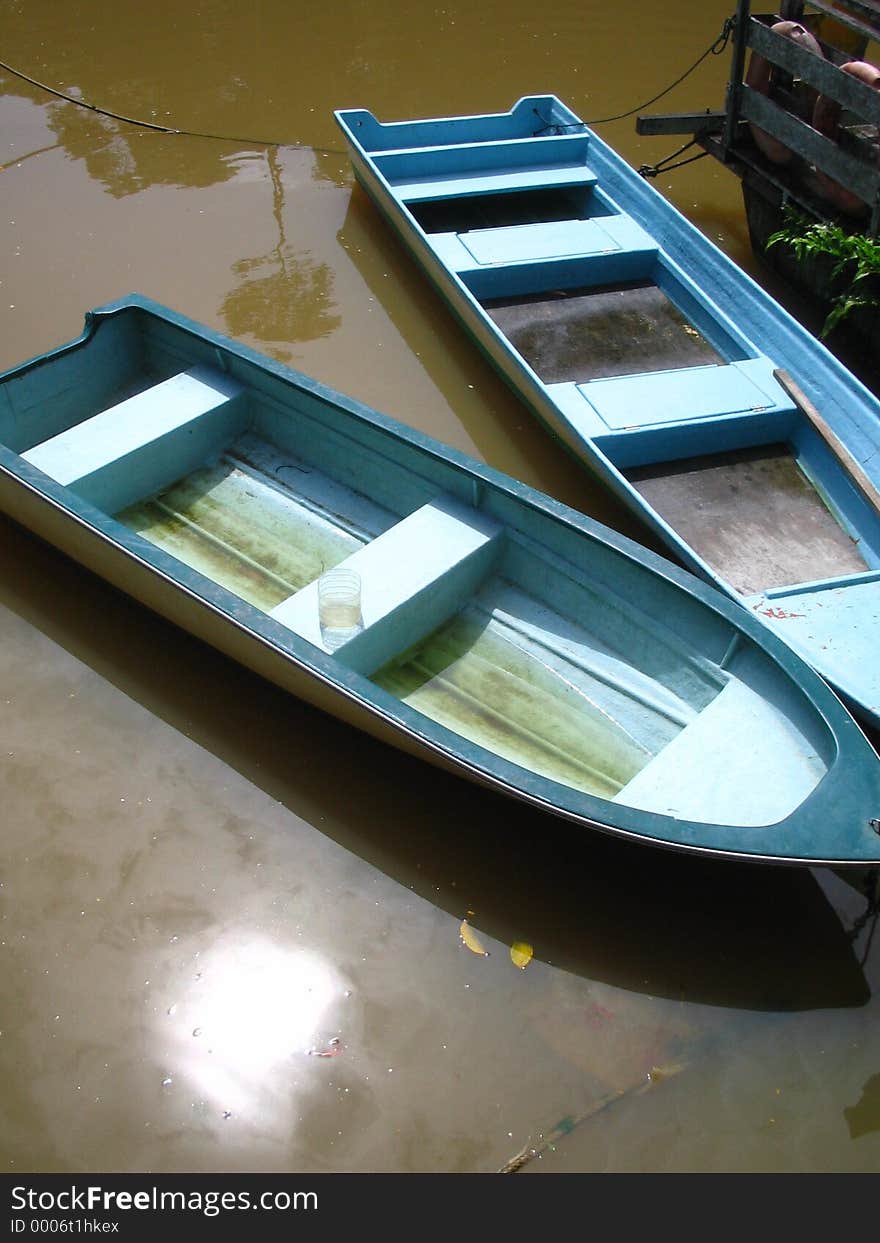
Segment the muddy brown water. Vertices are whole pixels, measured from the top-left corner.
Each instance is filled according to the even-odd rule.
[[[0,523],[0,745],[3,857],[0,896],[0,1161],[5,1171],[495,1171],[527,1145],[541,1151],[523,1170],[874,1170],[880,1163],[879,953],[857,892],[832,874],[704,863],[583,834],[415,763],[288,699],[133,604],[5,520]],[[0,365],[6,367],[77,335],[85,310],[135,289],[266,352],[634,535],[640,532],[537,427],[454,325],[352,180],[331,115],[334,106],[369,106],[384,119],[506,109],[522,94],[552,90],[591,120],[630,110],[674,80],[717,36],[730,3],[497,3],[291,5],[280,0],[205,0],[195,12],[158,0],[145,21],[139,6],[0,0],[4,60],[47,85],[126,116],[225,138],[157,134],[79,107],[1,71]],[[753,270],[736,181],[707,159],[658,179],[657,186],[738,261]],[[729,59],[712,56],[653,111],[718,106]],[[631,117],[601,130],[632,164],[656,161],[675,143],[636,137]],[[524,969],[510,958],[515,943],[534,948]]]

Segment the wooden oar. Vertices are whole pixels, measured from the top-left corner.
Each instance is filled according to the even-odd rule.
[[[773,373],[774,377],[810,422],[837,458],[854,483],[873,507],[880,512],[880,490],[868,476],[859,463],[786,370],[776,368]]]

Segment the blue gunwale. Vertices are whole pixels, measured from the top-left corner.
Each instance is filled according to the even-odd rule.
[[[641,494],[625,475],[628,469],[713,452],[751,448],[789,439],[796,460],[843,530],[855,540],[866,564],[863,572],[840,575],[841,584],[876,583],[877,606],[848,623],[866,630],[880,618],[880,517],[773,376],[776,367],[790,372],[874,485],[880,488],[880,401],[798,323],[554,96],[525,96],[506,113],[381,123],[365,109],[342,109],[335,114],[347,142],[355,175],[441,293],[451,310],[509,384],[592,475],[638,515],[689,568],[753,610],[765,600],[810,590],[804,581],[743,597]],[[498,164],[510,148],[543,141],[548,155],[532,165],[531,188],[540,190],[553,184],[542,176],[576,136],[585,142],[582,171],[594,180],[593,200],[648,236],[657,250],[653,260],[632,260],[620,279],[639,273],[656,281],[720,354],[722,363],[748,375],[767,397],[764,407],[665,420],[634,420],[635,427],[608,426],[586,396],[608,382],[545,383],[483,307],[497,290],[525,295],[576,283],[577,253],[536,260],[516,251],[517,229],[524,240],[535,225],[471,226],[469,231],[428,233],[408,203],[456,200],[460,192],[450,188],[448,167],[436,175],[433,196],[429,171],[431,153],[443,151],[446,165],[454,164],[456,148],[468,148],[468,195],[480,194],[479,154],[491,179],[481,193],[499,194]],[[847,634],[842,628],[833,663],[802,635],[790,639],[873,726],[880,726],[880,661],[869,671],[855,655],[846,669]],[[408,152],[420,159],[421,187],[417,200],[409,197],[407,182],[387,177],[381,161],[391,147],[402,161]],[[505,254],[496,261],[477,262],[461,239],[490,238],[504,233]],[[624,377],[634,398],[648,403],[658,387],[657,373]],[[614,270],[619,254],[591,257],[594,284]],[[521,190],[524,166],[519,160],[508,191]],[[765,615],[765,624],[784,636],[784,623]],[[587,217],[606,226],[607,214]]]
[[[565,506],[264,356],[136,294],[88,313],[83,333],[75,340],[0,375],[0,386],[86,350],[103,326],[118,318],[137,316],[168,326],[179,334],[183,351],[187,339],[211,350],[218,365],[241,382],[268,386],[278,402],[305,396],[406,448],[412,468],[457,477],[465,496],[493,496],[525,514],[525,534],[531,520],[612,551],[622,564],[642,568],[732,627],[731,652],[744,638],[771,658],[803,696],[826,734],[826,772],[808,798],[786,818],[767,828],[707,825],[608,802],[519,767],[430,719],[290,631],[263,612],[147,540],[47,476],[6,446],[0,446],[0,504],[10,515],[125,590],[268,677],[324,707],[329,700],[342,717],[467,776],[576,823],[647,842],[714,856],[798,864],[863,865],[880,860],[880,839],[867,823],[880,809],[880,762],[857,725],[818,676],[756,619],[687,572]],[[613,595],[613,584],[602,581],[602,589]]]

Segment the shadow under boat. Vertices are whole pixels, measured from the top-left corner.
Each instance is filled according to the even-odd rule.
[[[535,945],[536,957],[562,970],[648,996],[736,1009],[780,1012],[865,1005],[871,992],[845,920],[811,870],[708,861],[581,831],[403,755],[292,698],[146,610],[4,518],[0,543],[0,603],[335,842],[457,920],[473,909],[480,932],[507,944],[525,937]]]

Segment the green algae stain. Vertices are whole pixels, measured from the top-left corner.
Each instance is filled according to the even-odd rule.
[[[164,550],[260,609],[270,610],[362,546],[360,541],[298,504],[295,497],[223,462],[198,470],[153,499],[133,505],[116,516],[118,520]]]
[[[611,799],[652,757],[602,706],[599,697],[593,698],[581,675],[580,684],[568,679],[467,612],[456,617],[412,650],[374,676],[375,683],[442,725],[523,768],[587,793]]]

